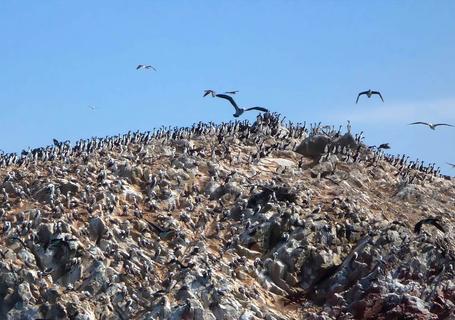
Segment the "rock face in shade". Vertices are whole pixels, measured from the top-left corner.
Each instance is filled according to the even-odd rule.
[[[430,167],[423,172],[408,168],[400,170],[399,159],[384,157],[365,148],[350,134],[309,132],[300,126],[283,127],[275,115],[265,115],[253,125],[239,122],[217,126],[201,124],[168,132],[127,134],[102,140],[90,140],[62,149],[48,149],[48,161],[29,155],[10,165],[0,158],[0,203],[2,236],[0,240],[0,319],[347,319],[449,319],[455,317],[455,241],[453,236],[455,216],[455,184],[453,178],[440,176]],[[420,234],[413,233],[414,223],[430,216],[441,217],[446,233],[424,224]],[[344,150],[324,156],[325,144],[342,146]]]

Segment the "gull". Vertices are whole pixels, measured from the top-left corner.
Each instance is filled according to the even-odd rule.
[[[217,93],[213,90],[209,89],[208,90],[204,90],[204,93],[203,97],[204,97],[210,94],[211,95],[213,96],[211,97],[215,97]],[[223,93],[228,94],[232,94],[232,95],[237,93],[240,91],[236,90],[234,91],[228,91]]]
[[[442,123],[435,124],[424,122],[415,122],[413,123],[408,124],[410,125],[421,124],[429,126],[432,130],[435,130],[437,126],[447,126],[454,127],[454,126],[450,124]]]
[[[253,107],[245,109],[243,108],[238,107],[238,106],[232,97],[226,94],[215,94],[215,97],[217,97],[228,100],[233,106],[234,107],[236,111],[235,114],[233,114],[234,117],[238,117],[244,113],[244,112],[252,110],[258,110],[264,112],[269,112],[269,110],[265,108],[259,107]]]
[[[139,64],[136,68],[136,70],[143,69],[154,69],[152,70],[157,71],[156,68],[155,68],[151,65],[147,65]]]
[[[380,92],[378,91],[372,91],[370,88],[369,90],[362,92],[359,93],[357,99],[356,98],[356,103],[357,105],[360,96],[363,95],[367,95],[368,98],[371,98],[371,96],[377,94],[375,95],[379,95],[379,96],[383,102],[384,102],[383,98]]]
[[[420,221],[415,225],[414,232],[418,234],[420,233],[422,225],[425,224],[430,224],[434,226],[438,229],[443,232],[445,232],[445,230],[441,224],[443,222],[438,218],[427,218]]]

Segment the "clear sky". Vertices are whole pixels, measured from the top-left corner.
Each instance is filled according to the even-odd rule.
[[[424,126],[407,126],[409,122],[420,121],[455,123],[455,1],[294,1],[290,0],[168,1],[135,0],[21,1],[5,0],[0,2],[0,149],[9,152],[52,144],[52,138],[73,140],[122,133],[132,130],[147,130],[164,125],[188,125],[198,121],[229,121],[234,110],[223,99],[202,98],[203,89],[240,90],[236,100],[242,106],[263,106],[287,116],[292,121],[315,121],[338,126],[350,119],[356,132],[364,130],[368,144],[390,143],[394,154],[406,153],[429,162],[437,162],[446,173],[455,174],[445,162],[455,163],[455,128],[439,127],[435,132]],[[363,97],[355,104],[356,93],[371,88],[383,92],[385,104],[375,97],[369,99]],[[159,71],[135,71],[136,64],[154,65]],[[255,113],[245,116],[251,120],[255,118]]]

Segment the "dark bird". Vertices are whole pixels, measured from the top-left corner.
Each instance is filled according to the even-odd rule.
[[[418,234],[420,233],[421,229],[423,224],[430,224],[434,226],[441,231],[445,233],[445,230],[441,224],[443,222],[438,218],[427,218],[420,221],[415,225],[414,232]]]
[[[211,97],[215,97],[216,93],[214,90],[210,90],[210,89],[208,90],[204,90],[204,94],[203,97],[205,97],[210,94],[211,95],[213,96]]]
[[[238,117],[244,113],[244,112],[252,110],[256,110],[264,112],[269,112],[269,110],[265,108],[259,107],[253,107],[245,109],[243,108],[238,107],[238,106],[232,97],[226,94],[217,94],[214,96],[227,100],[232,104],[236,111],[235,114],[233,114],[234,117]]]
[[[217,93],[213,90],[209,89],[208,90],[204,90],[204,94],[203,97],[205,97],[210,94],[211,95],[213,96],[211,97],[215,97]],[[228,91],[223,93],[227,94],[231,94],[231,95],[235,94],[239,92],[240,91],[236,90],[234,91]]]
[[[410,125],[421,124],[426,125],[433,130],[435,130],[437,126],[447,126],[454,127],[454,126],[450,124],[442,123],[435,124],[424,122],[415,122],[413,123],[408,124]]]
[[[391,148],[389,144],[390,143],[382,143],[384,144],[380,144],[378,148],[379,149],[389,149]]]
[[[371,96],[377,94],[375,95],[379,95],[379,96],[383,102],[384,102],[383,98],[380,92],[379,91],[375,91],[369,90],[367,91],[361,92],[359,93],[357,98],[356,100],[356,104],[357,104],[359,99],[361,95],[367,95],[368,98],[371,98]]]
[[[136,70],[143,69],[154,69],[152,70],[157,71],[156,68],[155,68],[151,65],[147,65],[139,64],[136,68]]]

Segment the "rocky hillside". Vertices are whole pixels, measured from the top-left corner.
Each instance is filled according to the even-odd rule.
[[[284,123],[275,115],[266,114],[254,123],[235,122],[218,125],[199,123],[190,128],[165,128],[155,131],[79,141],[74,145],[54,141],[54,146],[25,151],[20,155],[0,156],[0,210],[2,233],[0,244],[0,319],[377,319],[446,319],[455,316],[455,245],[453,233],[455,218],[455,180],[441,175],[434,166],[411,162],[404,156],[395,157],[365,146],[362,136],[325,127]],[[428,217],[437,217],[434,224],[425,223],[415,228],[417,222]]]

